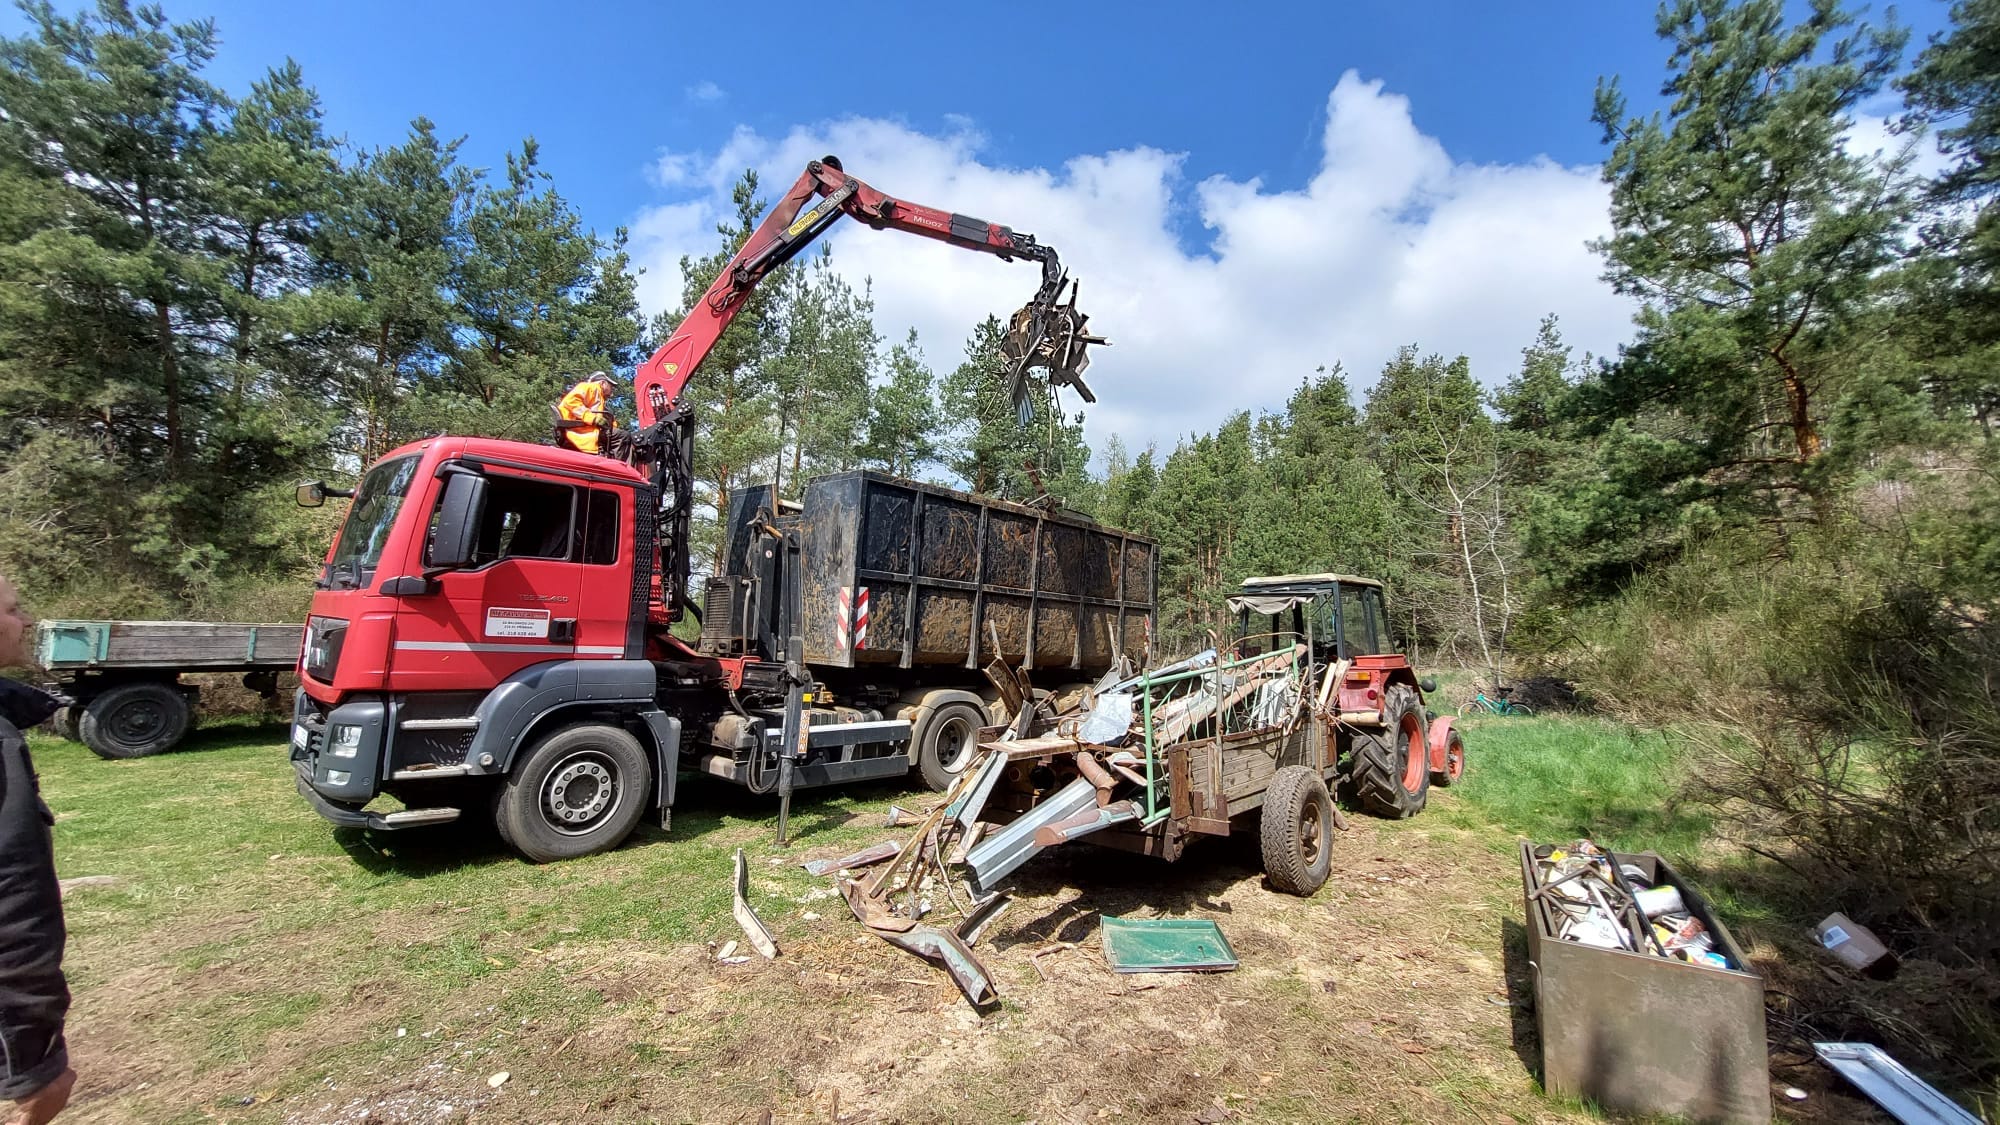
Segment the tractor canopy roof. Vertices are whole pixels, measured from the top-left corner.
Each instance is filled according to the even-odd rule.
[[[1248,609],[1260,613],[1278,613],[1307,601],[1318,595],[1330,593],[1338,585],[1374,587],[1380,589],[1382,584],[1377,580],[1348,575],[1322,573],[1247,578],[1242,582],[1239,594],[1227,600],[1232,612]]]

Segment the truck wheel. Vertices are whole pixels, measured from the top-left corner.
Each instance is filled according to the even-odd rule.
[[[583,724],[564,727],[541,740],[514,769],[495,798],[495,826],[502,838],[527,859],[539,863],[585,856],[612,849],[629,835],[642,815],[652,785],[647,754],[635,737],[620,728],[604,724]]]
[[[125,759],[149,756],[169,749],[181,740],[190,725],[191,713],[186,697],[174,685],[158,682],[140,682],[117,685],[96,696],[84,708],[77,725],[79,739],[91,750],[105,759]]]
[[[1400,819],[1414,815],[1426,805],[1430,780],[1424,735],[1422,706],[1415,692],[1406,685],[1397,684],[1388,689],[1383,706],[1384,732],[1355,737],[1348,775],[1357,802],[1374,815]]]
[[[937,706],[913,735],[918,745],[917,764],[924,783],[932,790],[942,792],[949,788],[977,754],[979,729],[987,724],[987,713],[970,702],[954,701]]]
[[[1307,897],[1324,885],[1330,870],[1333,821],[1330,796],[1320,775],[1304,766],[1288,766],[1276,772],[1266,792],[1261,814],[1261,846],[1264,869],[1273,886],[1280,891]]]

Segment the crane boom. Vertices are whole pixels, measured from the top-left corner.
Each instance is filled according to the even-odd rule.
[[[688,533],[692,511],[693,419],[683,400],[689,382],[758,285],[845,215],[874,228],[895,230],[995,255],[1004,260],[1023,259],[1040,263],[1043,277],[1033,298],[1011,317],[1002,350],[1010,364],[1009,391],[1024,423],[1030,412],[1029,371],[1043,369],[1050,387],[1071,386],[1089,403],[1096,400],[1082,378],[1088,345],[1108,342],[1085,331],[1087,318],[1077,311],[1074,290],[1054,249],[1006,226],[892,197],[847,174],[834,155],[811,162],[689,310],[671,336],[634,374],[639,456],[652,464],[661,489],[658,611],[665,620],[677,620],[688,601],[685,589],[690,568]]]

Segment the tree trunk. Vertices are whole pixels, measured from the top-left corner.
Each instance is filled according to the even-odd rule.
[[[175,340],[169,307],[162,299],[154,298],[154,313],[156,335],[161,351],[162,386],[165,397],[168,463],[170,475],[178,477],[182,464],[182,425],[180,411],[181,386],[175,351]]]

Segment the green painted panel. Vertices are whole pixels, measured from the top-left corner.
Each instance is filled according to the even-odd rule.
[[[1171,971],[1206,971],[1234,969],[1240,962],[1217,923],[1204,919],[1126,919],[1106,916],[1101,920],[1106,960],[1114,971],[1124,973]]]
[[[105,659],[108,649],[111,625],[106,622],[56,621],[41,623],[38,632],[37,658],[42,667],[59,667],[65,665],[93,663]]]

